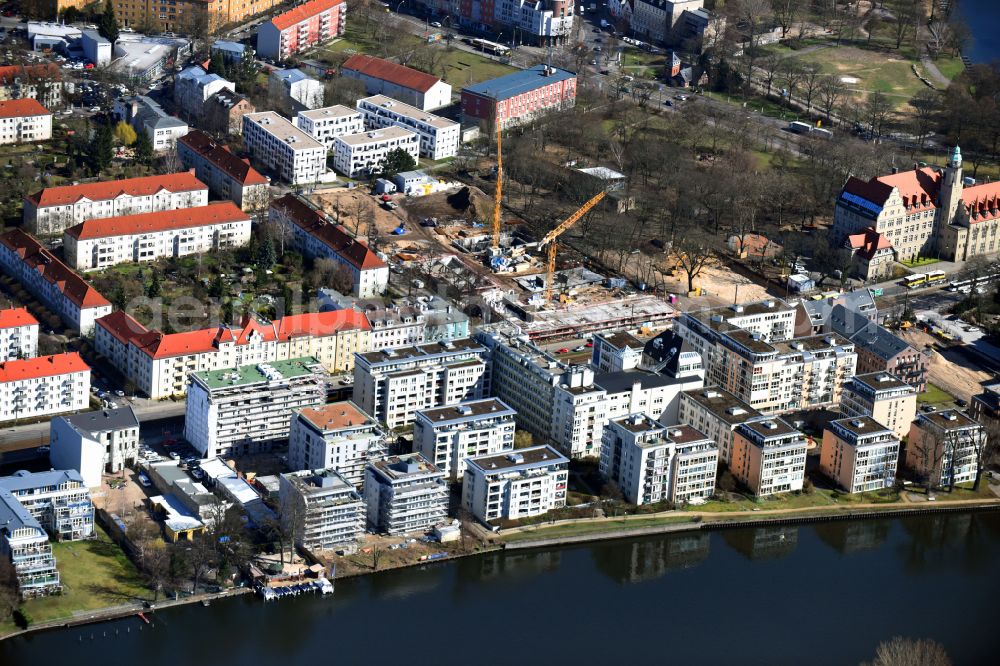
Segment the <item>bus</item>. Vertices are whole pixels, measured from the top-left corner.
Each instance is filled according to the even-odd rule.
[[[479,50],[498,56],[505,56],[510,54],[510,49],[508,46],[479,38],[471,39],[471,45]]]
[[[903,285],[910,289],[922,286],[927,284],[928,276],[923,273],[919,273],[908,276],[903,279]]]
[[[927,284],[936,284],[942,282],[946,279],[946,273],[941,270],[936,270],[930,271],[926,274],[926,280]]]
[[[812,131],[812,126],[807,123],[802,122],[798,121],[790,122],[786,129],[792,133],[801,134],[808,134]]]

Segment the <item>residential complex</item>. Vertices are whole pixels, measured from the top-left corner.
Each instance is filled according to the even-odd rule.
[[[386,454],[386,437],[379,424],[349,400],[300,410],[293,415],[289,437],[289,465],[295,470],[326,468],[334,469],[350,483],[359,488],[363,486],[366,464],[381,459]]]
[[[987,437],[986,429],[961,411],[949,409],[940,411],[918,413],[910,428],[905,449],[907,468],[922,478],[928,479],[933,486],[950,487],[956,484],[974,482],[984,459]]]
[[[451,104],[452,88],[440,78],[384,59],[362,54],[356,54],[348,58],[341,67],[341,75],[362,81],[369,95],[384,95],[413,106],[424,111],[432,111]]]
[[[40,244],[36,239],[18,228],[0,236],[0,270],[15,279],[54,313],[58,315],[66,325],[84,336],[89,336],[93,333],[96,320],[110,313],[112,309],[111,303],[81,277]]]
[[[964,261],[972,257],[994,253],[1000,249],[995,237],[1000,221],[995,202],[1000,192],[1000,183],[967,184],[963,176],[962,156],[959,147],[955,146],[946,167],[921,167],[863,181],[853,177],[848,180],[837,200],[830,242],[839,244],[846,243],[851,235],[874,232],[885,237],[896,261],[907,261],[922,257],[932,257],[955,261]]]
[[[213,196],[231,201],[244,211],[250,213],[261,213],[269,201],[269,180],[250,165],[248,160],[242,159],[233,154],[227,147],[219,144],[203,132],[197,130],[189,132],[177,142],[177,156],[186,167],[193,169],[198,179],[206,184]]]
[[[493,456],[514,448],[515,411],[497,398],[486,398],[435,408],[417,411],[413,429],[413,448],[436,466],[453,482],[461,481],[465,471],[465,459],[480,456]]]
[[[27,142],[35,142],[46,141],[52,138],[52,113],[38,102],[30,98],[0,101],[0,145]]]
[[[464,401],[482,399],[489,395],[490,373],[487,349],[473,339],[459,339],[357,354],[354,368],[353,401],[363,410],[391,428],[397,428],[413,423],[418,410],[444,406]]]
[[[756,496],[761,497],[803,489],[807,450],[807,442],[803,434],[779,418],[761,418],[738,425],[734,435],[732,459],[730,463],[730,469],[734,476]]]
[[[267,11],[281,3],[277,0],[174,0],[174,4],[150,5],[123,0],[112,0],[115,13],[122,25],[137,29],[152,24],[154,31],[184,33],[190,31],[192,25],[203,25],[210,35],[226,25],[240,23],[251,17]]]
[[[290,113],[296,113],[302,110],[317,109],[323,106],[324,96],[324,87],[321,82],[309,76],[298,68],[290,69],[275,69],[271,71],[268,80],[268,87],[270,98],[278,102],[280,109],[287,109]]]
[[[281,515],[287,529],[295,534],[297,545],[309,551],[342,549],[353,550],[365,527],[365,505],[355,486],[333,469],[318,469],[286,473],[279,476],[279,496],[282,507]]]
[[[63,88],[61,72],[57,64],[51,63],[32,65],[12,65],[0,66],[0,100],[15,100],[25,98],[35,99],[46,108],[53,109],[62,106],[62,92]]]
[[[164,257],[179,257],[240,247],[249,243],[251,234],[251,220],[247,213],[231,201],[213,203],[201,207],[90,220],[66,229],[63,235],[64,256],[71,268],[84,271],[97,270],[123,263],[151,262]]]
[[[269,220],[281,225],[291,233],[291,244],[299,252],[314,259],[324,258],[333,260],[349,272],[352,284],[352,294],[360,298],[371,298],[381,295],[388,285],[389,267],[364,241],[353,237],[341,226],[334,223],[325,213],[294,194],[290,193],[270,203]]]
[[[829,320],[829,329],[847,338],[854,344],[858,355],[857,372],[863,374],[880,372],[892,374],[915,388],[918,392],[922,392],[926,386],[928,370],[928,361],[925,354],[885,328],[872,322],[862,313],[838,305],[833,308]]]
[[[205,101],[203,114],[199,126],[206,131],[222,136],[233,135],[241,135],[243,128],[243,116],[256,111],[256,107],[249,100],[246,96],[224,88]]]
[[[980,423],[986,425],[995,425],[1000,418],[1000,383],[991,381],[982,384],[982,392],[972,396],[969,408],[969,414]],[[0,349],[0,355],[2,355],[2,349]]]
[[[820,464],[822,472],[836,482],[839,487],[850,493],[869,492],[894,487],[897,465],[900,453],[900,440],[890,429],[867,416],[840,419],[830,422],[824,432],[821,448]]]
[[[210,73],[197,64],[180,71],[174,78],[174,98],[175,108],[189,118],[197,120],[203,117],[207,100],[215,94],[224,90],[235,92],[235,84],[216,73]]]
[[[138,132],[145,132],[149,138],[155,151],[160,152],[171,150],[175,147],[177,140],[185,135],[190,129],[188,124],[177,117],[166,112],[157,101],[147,96],[134,96],[119,99],[114,102],[114,115],[131,125]]]
[[[425,342],[426,316],[419,308],[407,305],[392,305],[382,308],[365,306],[364,313],[372,328],[372,351],[389,348],[408,346]]]
[[[123,472],[126,467],[137,464],[139,449],[139,422],[131,406],[121,408],[84,412],[79,414],[54,418],[50,423],[50,461],[55,469],[70,469],[78,471],[86,488],[96,488],[102,486],[102,475],[106,473],[113,474]]]
[[[710,498],[714,493],[719,451],[715,442],[700,431],[686,425],[666,426],[645,414],[637,413],[609,421],[604,430],[599,467],[602,476],[619,486],[627,502],[638,505],[665,502],[676,504],[696,503]]]
[[[616,372],[636,369],[642,362],[644,344],[634,336],[624,331],[619,331],[612,333],[595,333],[592,339],[593,346],[592,350],[591,365],[599,372]]]
[[[95,333],[95,348],[104,356],[143,393],[154,399],[186,394],[189,372],[206,372],[255,364],[309,357],[317,358],[329,372],[349,371],[353,366],[355,353],[370,349],[370,332],[368,324],[360,312],[344,311],[290,315],[267,323],[249,318],[239,327],[220,326],[187,332],[167,334],[147,328],[121,310],[99,320]]]
[[[194,170],[170,174],[45,188],[24,199],[23,223],[27,230],[40,235],[58,234],[68,227],[92,219],[180,209],[207,205],[209,192],[207,186],[196,178]]]
[[[257,29],[257,52],[260,56],[280,61],[335,37],[342,35],[346,26],[346,15],[347,3],[343,0],[310,0],[287,11],[260,25]]]
[[[481,521],[517,520],[543,514],[566,505],[569,460],[549,446],[537,446],[499,454],[474,457],[466,460],[462,492],[462,505]]]
[[[299,111],[295,118],[296,126],[311,137],[325,145],[328,151],[333,151],[336,138],[340,136],[359,133],[364,131],[364,118],[362,114],[355,110],[342,105],[335,105],[327,107]]]
[[[39,322],[24,308],[13,308],[0,311],[0,362],[12,360],[32,358],[38,355],[38,346]]]
[[[856,375],[845,385],[840,407],[840,412],[849,417],[867,416],[894,432],[895,436],[901,439],[908,434],[917,411],[917,391],[907,383],[886,372]]]
[[[378,173],[389,153],[398,149],[406,151],[414,160],[418,159],[420,150],[420,138],[417,133],[397,126],[390,126],[386,128],[354,134],[335,137],[333,154],[334,158],[334,167],[341,173],[351,178],[361,177]]]
[[[243,115],[243,128],[244,146],[251,156],[270,169],[283,180],[293,185],[312,183],[318,181],[326,172],[326,150],[325,146],[297,128],[290,122],[273,111],[266,111]]]
[[[574,107],[576,99],[576,74],[543,64],[463,88],[461,95],[461,111],[463,124],[490,125],[497,121],[503,129],[527,123],[543,114]]]
[[[94,514],[90,495],[79,474],[72,470],[53,470],[46,472],[34,473],[20,471],[11,476],[0,478],[0,555],[8,558],[13,566],[20,597],[26,599],[61,593],[62,589],[59,573],[51,549],[50,534],[61,541],[73,541],[92,537],[94,533]]]
[[[326,399],[326,382],[328,375],[317,359],[308,357],[246,365],[235,368],[191,373],[186,403],[185,437],[204,458],[250,454],[268,451],[275,443],[288,440],[291,421],[296,410],[323,405]]]
[[[521,43],[539,46],[550,46],[564,43],[572,34],[575,5],[567,0],[499,0],[494,3],[452,3],[445,0],[418,0],[418,2],[439,15],[452,16],[458,24],[474,32],[490,31],[507,35],[515,34]]]
[[[367,507],[367,525],[379,534],[398,535],[428,530],[446,520],[448,505],[448,486],[444,479],[444,473],[417,453],[392,456],[368,464],[364,484],[364,496]]]
[[[796,308],[778,299],[769,299],[764,301],[683,313],[675,320],[674,331],[695,352],[701,355],[708,378],[718,372],[713,369],[719,365],[718,348],[717,344],[723,333],[740,330],[745,331],[752,338],[754,333],[762,342],[778,342],[791,339],[795,333]]]
[[[453,157],[458,153],[460,141],[460,124],[428,113],[418,108],[383,95],[377,95],[357,100],[357,110],[363,114],[365,123],[369,130],[395,126],[412,131],[419,137],[419,153],[421,157],[437,160]]]
[[[719,461],[728,465],[732,462],[733,444],[737,427],[746,422],[757,419],[762,416],[758,411],[721,387],[715,386],[707,386],[703,388],[688,390],[681,393],[678,411],[678,422],[691,426],[704,433],[717,444],[719,451]]]

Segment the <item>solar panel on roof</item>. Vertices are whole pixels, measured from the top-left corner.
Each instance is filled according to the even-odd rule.
[[[860,207],[865,210],[877,215],[881,213],[883,209],[883,207],[876,204],[856,195],[846,192],[841,194],[842,200]]]

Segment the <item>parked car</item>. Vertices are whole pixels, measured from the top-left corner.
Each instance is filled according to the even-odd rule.
[[[140,484],[144,487],[150,487],[152,484],[148,476],[144,473],[140,473],[138,476],[138,480]]]
[[[567,348],[562,348],[556,351],[557,354],[564,354],[569,352],[570,350]]]

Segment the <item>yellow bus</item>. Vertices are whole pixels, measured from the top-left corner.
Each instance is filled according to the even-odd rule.
[[[910,289],[926,285],[929,277],[923,273],[919,273],[908,276],[903,279],[903,285]]]
[[[930,271],[926,274],[926,284],[936,284],[941,282],[945,280],[947,276],[945,272],[940,270],[936,270]]]

